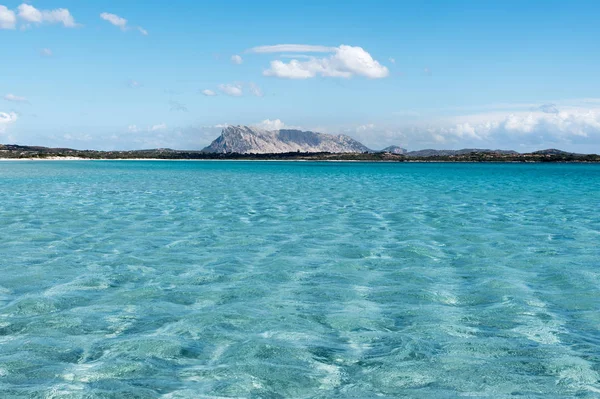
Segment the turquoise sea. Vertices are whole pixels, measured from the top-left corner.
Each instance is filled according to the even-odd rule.
[[[556,164],[413,164],[276,162],[27,161],[0,163],[0,398],[483,398],[600,398],[600,165]]]

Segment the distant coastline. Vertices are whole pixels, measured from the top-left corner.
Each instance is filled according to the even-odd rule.
[[[338,161],[371,162],[423,162],[470,163],[493,162],[530,163],[564,162],[583,163],[600,163],[600,155],[594,154],[579,154],[566,152],[554,149],[544,150],[528,153],[519,153],[512,151],[474,150],[425,150],[399,154],[388,152],[342,153],[316,152],[292,152],[265,154],[215,153],[200,151],[192,151],[165,149],[135,150],[129,151],[110,151],[80,150],[65,148],[53,148],[34,146],[0,145],[0,160],[237,160],[260,161]]]

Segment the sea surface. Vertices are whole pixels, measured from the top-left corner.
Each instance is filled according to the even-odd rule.
[[[20,161],[0,163],[0,398],[497,398],[600,398],[600,165],[562,164],[423,164],[280,162]]]

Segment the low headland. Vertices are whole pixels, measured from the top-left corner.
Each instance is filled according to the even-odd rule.
[[[36,146],[0,145],[0,159],[11,160],[144,160],[266,160],[289,161],[351,161],[374,162],[524,162],[557,162],[600,163],[600,155],[594,154],[578,154],[552,149],[526,153],[520,153],[513,151],[507,151],[476,149],[452,150],[426,150],[407,152],[401,154],[383,151],[379,152],[344,153],[320,152],[302,152],[298,151],[277,153],[238,153],[234,152],[214,153],[203,151],[195,151],[164,149],[156,149],[120,151],[81,150],[66,148],[53,148]]]

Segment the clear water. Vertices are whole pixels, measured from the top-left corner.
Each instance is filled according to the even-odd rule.
[[[244,162],[29,162],[0,163],[0,396],[6,398],[453,398],[457,397],[600,398],[600,165],[384,164]]]

